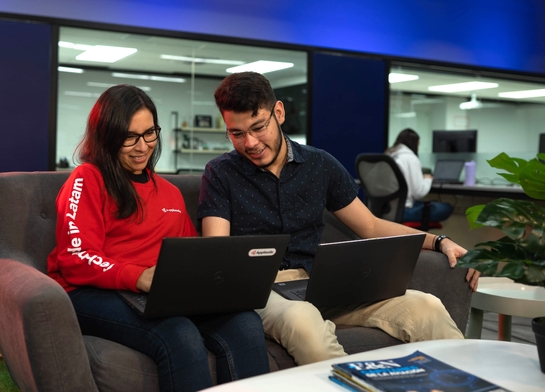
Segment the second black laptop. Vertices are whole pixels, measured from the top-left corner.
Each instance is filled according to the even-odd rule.
[[[272,289],[289,300],[304,300],[312,303],[318,308],[377,301],[403,295],[406,291],[411,278],[425,238],[425,233],[369,239],[361,239],[349,241],[324,244],[319,245],[316,252],[310,277],[306,279],[275,283]]]

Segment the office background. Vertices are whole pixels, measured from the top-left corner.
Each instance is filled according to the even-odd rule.
[[[263,46],[279,45],[289,49],[300,49],[309,52],[308,98],[308,143],[332,152],[352,173],[355,154],[365,151],[382,151],[402,126],[422,127],[424,120],[436,127],[437,119],[426,119],[422,110],[412,119],[396,117],[392,110],[395,98],[386,81],[392,62],[416,61],[426,65],[456,66],[490,72],[499,72],[542,81],[545,77],[545,26],[541,22],[545,13],[545,3],[539,0],[469,1],[456,2],[432,0],[362,2],[283,1],[260,3],[241,0],[168,1],[104,0],[70,2],[57,0],[47,2],[4,0],[0,5],[0,23],[1,79],[2,85],[0,113],[9,132],[3,132],[5,152],[0,159],[0,171],[54,169],[57,157],[57,112],[57,70],[51,68],[57,53],[58,31],[56,27],[66,21],[86,27],[123,26],[138,32],[167,34],[171,31],[212,39],[253,40]],[[543,108],[537,105],[494,112],[495,123],[480,131],[478,150],[491,155],[505,143],[514,153],[520,155],[531,154],[543,121]],[[478,128],[485,111],[475,112],[465,118],[461,127]],[[423,149],[422,160],[433,164],[434,156]],[[453,98],[444,102],[446,111],[460,102]],[[456,118],[452,115],[442,121],[442,128],[453,128],[448,119]],[[520,129],[521,117],[530,122]],[[429,145],[424,135],[422,145]],[[464,159],[482,158],[467,155]],[[479,161],[478,170],[486,166]],[[496,142],[484,144],[487,138]]]

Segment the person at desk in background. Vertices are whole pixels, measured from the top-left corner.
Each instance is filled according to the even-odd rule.
[[[56,237],[57,245],[48,258],[48,274],[67,291],[75,309],[82,332],[116,342],[148,355],[157,365],[160,391],[196,391],[212,386],[207,349],[216,355],[218,384],[268,372],[269,366],[261,320],[254,311],[189,318],[180,316],[153,320],[146,319],[135,311],[116,294],[115,290],[149,291],[163,237],[196,236],[197,232],[186,210],[184,199],[178,188],[153,172],[161,151],[160,129],[155,105],[143,91],[133,86],[119,85],[108,89],[99,98],[90,113],[84,137],[77,150],[82,164],[76,167],[58,194]],[[188,263],[192,255],[185,255]]]
[[[263,75],[253,72],[242,72],[227,76],[216,90],[214,96],[227,128],[226,135],[233,143],[235,150],[215,158],[207,164],[202,178],[198,217],[202,220],[202,236],[218,236],[275,233],[290,233],[291,239],[276,281],[285,281],[309,277],[315,252],[324,228],[323,215],[324,208],[328,208],[345,224],[362,238],[399,235],[421,232],[393,222],[375,218],[358,197],[359,187],[350,174],[334,157],[322,150],[294,142],[282,132],[281,125],[286,118],[283,103],[277,100],[269,82]],[[440,301],[432,295],[409,289],[404,296],[383,301],[319,310],[308,302],[287,300],[272,291],[265,309],[256,310],[263,320],[265,332],[287,349],[299,365],[347,355],[335,336],[336,324],[376,327],[403,341],[462,338],[462,334]],[[447,238],[427,233],[423,247],[443,252],[453,267],[466,250]],[[472,290],[477,288],[478,273],[470,269],[466,278]]]
[[[389,155],[395,160],[401,171],[406,181],[408,189],[403,218],[403,221],[418,222],[422,221],[422,216],[425,203],[419,200],[425,197],[430,191],[433,179],[432,174],[423,174],[421,162],[418,157],[418,148],[420,141],[419,135],[412,129],[406,128],[399,133],[393,146],[387,149],[385,153]],[[430,213],[429,220],[433,222],[445,221],[452,214],[453,208],[449,203],[436,201],[430,202]]]

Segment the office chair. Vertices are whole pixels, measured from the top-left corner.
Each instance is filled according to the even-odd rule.
[[[431,228],[442,228],[440,222],[429,222],[429,202],[425,203],[422,220],[421,222],[405,222],[402,220],[408,191],[407,183],[401,171],[393,158],[386,154],[368,153],[362,153],[357,156],[355,161],[357,174],[364,193],[364,202],[371,212],[377,217],[396,222],[421,230],[427,231]]]

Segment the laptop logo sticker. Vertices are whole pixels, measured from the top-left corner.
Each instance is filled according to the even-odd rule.
[[[247,254],[251,257],[259,257],[272,256],[276,254],[276,249],[274,248],[262,248],[260,249],[251,249]]]
[[[224,282],[225,280],[224,272],[222,271],[217,271],[213,276],[213,282],[216,284],[220,284]]]

